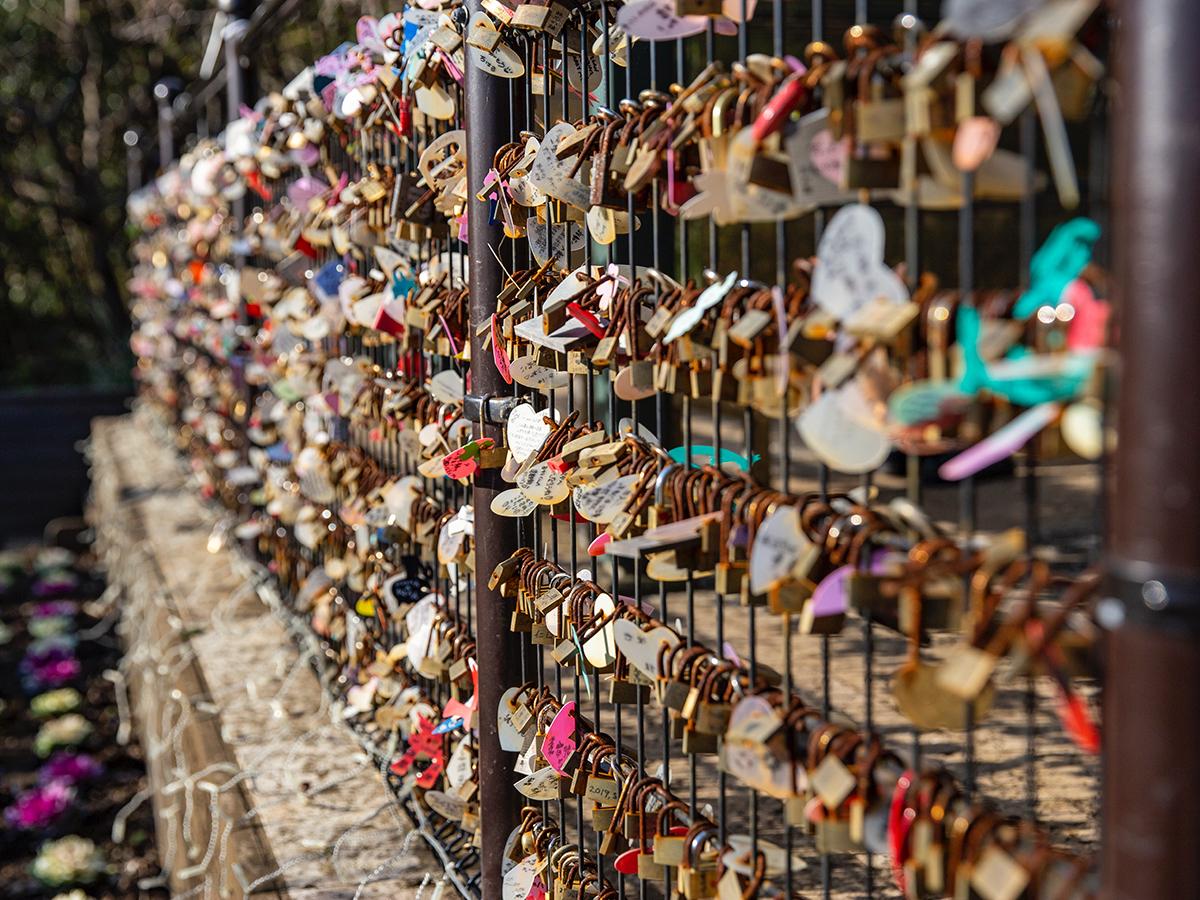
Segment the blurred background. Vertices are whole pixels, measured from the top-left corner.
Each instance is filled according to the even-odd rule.
[[[260,92],[276,89],[316,57],[353,33],[358,16],[387,11],[371,0],[264,0],[260,3],[201,0],[0,0],[0,44],[6,51],[0,75],[0,545],[37,534],[47,518],[78,513],[86,487],[85,470],[77,449],[93,416],[122,412],[131,388],[125,287],[128,237],[125,226],[125,199],[130,189],[155,176],[160,159],[159,118],[184,149],[188,134],[217,133],[225,120],[218,35],[231,16],[241,15],[255,22],[254,68]]]

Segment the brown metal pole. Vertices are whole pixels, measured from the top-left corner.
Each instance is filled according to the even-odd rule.
[[[500,749],[497,730],[497,710],[503,690],[520,683],[520,637],[509,630],[510,605],[488,587],[489,576],[498,563],[511,556],[518,546],[515,520],[497,516],[490,511],[493,497],[509,486],[501,480],[498,469],[484,469],[476,473],[473,497],[475,520],[475,622],[479,676],[479,789],[482,830],[481,896],[487,900],[502,897],[501,869],[505,840],[518,821],[520,795],[514,790],[513,755]],[[491,167],[495,150],[511,139],[507,134],[510,108],[508,82],[467,63],[463,120],[466,132],[468,179],[468,240],[470,295],[471,387],[468,400],[509,396],[513,390],[500,375],[476,326],[491,319],[505,277],[489,246],[499,251],[503,235],[501,226],[489,224],[489,203],[475,197]],[[503,443],[502,427],[484,422],[481,435]],[[479,0],[468,0],[466,7],[472,14],[481,8]],[[479,414],[468,417],[479,422]]]
[[[1103,602],[1102,617],[1112,627],[1106,646],[1103,897],[1148,900],[1200,897],[1200,402],[1200,61],[1200,15],[1189,0],[1121,0],[1117,48],[1117,106],[1114,121],[1114,248],[1116,297],[1119,304],[1120,395],[1118,409],[1119,433],[1107,552],[1110,598]]]

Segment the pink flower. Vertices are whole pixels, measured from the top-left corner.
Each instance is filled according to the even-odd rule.
[[[10,826],[24,830],[42,829],[49,826],[69,808],[75,797],[75,789],[65,781],[52,781],[47,784],[32,789],[18,796],[15,802],[5,810],[5,818]]]

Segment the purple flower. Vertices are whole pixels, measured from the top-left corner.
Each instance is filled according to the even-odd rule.
[[[97,778],[103,774],[104,766],[91,755],[63,751],[55,754],[40,768],[38,774],[39,782],[46,785],[56,782],[72,785]]]
[[[46,828],[67,811],[75,797],[74,787],[64,781],[52,781],[46,784],[32,789],[20,795],[5,811],[5,819],[11,827],[26,830]]]
[[[81,671],[81,667],[71,648],[59,645],[51,645],[29,651],[18,666],[23,684],[29,689],[38,691],[63,685],[78,677]]]
[[[68,575],[55,575],[36,582],[32,585],[32,594],[36,597],[49,597],[60,596],[73,592],[77,586],[77,579]]]
[[[67,600],[52,600],[36,603],[31,613],[31,618],[62,617],[74,616],[78,609],[78,605],[75,601]]]
[[[44,639],[29,647],[20,665],[33,668],[69,659],[75,659],[74,649],[66,642],[53,639]]]

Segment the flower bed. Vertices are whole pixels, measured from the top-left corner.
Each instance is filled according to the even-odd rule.
[[[0,880],[5,898],[108,898],[167,895],[153,885],[160,873],[153,837],[153,816],[148,804],[135,810],[126,824],[124,842],[112,840],[112,824],[118,813],[147,783],[140,747],[117,743],[120,720],[113,681],[104,676],[119,664],[121,650],[101,598],[104,584],[85,561],[57,548],[0,553]]]

